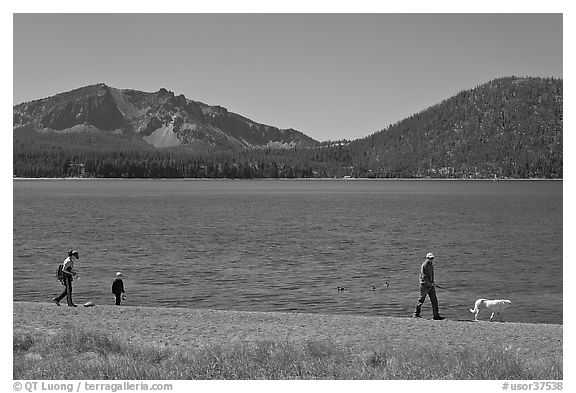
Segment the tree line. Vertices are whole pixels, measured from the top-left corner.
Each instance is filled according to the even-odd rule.
[[[563,136],[562,80],[550,78],[511,78],[499,79],[459,94],[370,136],[357,140],[328,141],[311,148],[277,149],[272,148],[229,151],[170,149],[155,149],[140,140],[114,138],[105,134],[41,135],[30,130],[14,131],[13,174],[18,177],[156,178],[222,178],[241,179],[264,178],[332,178],[336,177],[385,178],[563,178]]]
[[[437,166],[417,167],[412,160],[401,157],[399,153],[384,160],[376,159],[376,153],[357,155],[352,146],[342,146],[327,148],[280,150],[269,149],[252,151],[190,154],[185,152],[161,151],[90,151],[79,152],[75,149],[58,148],[52,149],[41,148],[35,149],[19,147],[14,148],[13,163],[14,175],[18,177],[73,177],[96,178],[218,178],[241,179],[268,178],[341,178],[347,176],[361,178],[524,178],[532,177],[547,178],[562,178],[561,162],[557,162],[559,169],[545,161],[524,161],[508,162],[508,166],[499,166],[490,161],[472,166],[464,161],[449,167],[444,162]]]

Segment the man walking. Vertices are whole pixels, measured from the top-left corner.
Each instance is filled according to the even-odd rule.
[[[73,277],[77,275],[76,271],[73,270],[74,263],[72,258],[79,259],[79,255],[77,251],[71,250],[68,253],[68,258],[65,259],[63,263],[63,270],[62,268],[64,290],[59,296],[53,299],[53,301],[56,305],[60,306],[60,301],[65,297],[67,297],[68,306],[72,307],[76,307],[72,300],[72,285]]]
[[[433,267],[434,255],[431,253],[427,253],[425,262],[421,265],[420,274],[420,297],[416,306],[413,318],[420,318],[421,307],[423,304],[427,295],[428,295],[432,304],[433,314],[433,320],[442,320],[445,318],[439,315],[439,311],[438,302],[435,290],[434,275],[434,265]]]

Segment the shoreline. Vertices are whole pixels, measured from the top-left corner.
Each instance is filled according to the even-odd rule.
[[[438,321],[397,317],[271,312],[227,311],[223,310],[101,305],[72,308],[46,303],[14,301],[13,306],[13,333],[24,333],[43,336],[56,334],[70,326],[111,334],[131,344],[158,347],[168,347],[190,350],[225,344],[250,343],[269,341],[303,343],[309,341],[329,341],[349,348],[358,353],[369,353],[380,348],[403,348],[436,347],[449,349],[482,348],[489,344],[512,349],[523,355],[541,358],[563,358],[563,325],[545,324],[455,321],[451,320]]]
[[[12,181],[36,181],[45,180],[87,181],[91,180],[100,181],[126,181],[130,180],[171,181],[449,181],[478,182],[509,181],[515,182],[532,181],[563,181],[563,178],[530,178],[526,179],[514,178],[422,178],[254,178],[250,179],[238,178],[120,178],[106,178],[58,177],[40,177],[36,178],[24,177],[13,177]]]

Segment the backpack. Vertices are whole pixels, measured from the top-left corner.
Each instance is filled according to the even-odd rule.
[[[65,285],[64,281],[63,264],[59,264],[56,274],[56,277],[59,282],[63,285]]]

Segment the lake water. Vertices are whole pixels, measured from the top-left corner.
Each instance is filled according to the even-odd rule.
[[[14,281],[14,300],[49,301],[63,290],[55,278],[55,270],[71,247],[79,251],[80,259],[74,263],[81,277],[73,283],[75,303],[114,304],[110,287],[116,271],[122,271],[127,292],[126,305],[204,308],[236,310],[358,314],[410,317],[418,297],[418,272],[427,252],[435,253],[436,282],[452,290],[437,290],[442,315],[452,319],[472,319],[469,309],[477,298],[510,299],[514,305],[505,316],[507,321],[562,324],[562,181],[520,181],[276,180],[14,180],[13,185],[13,213]],[[421,315],[432,317],[428,298]]]

